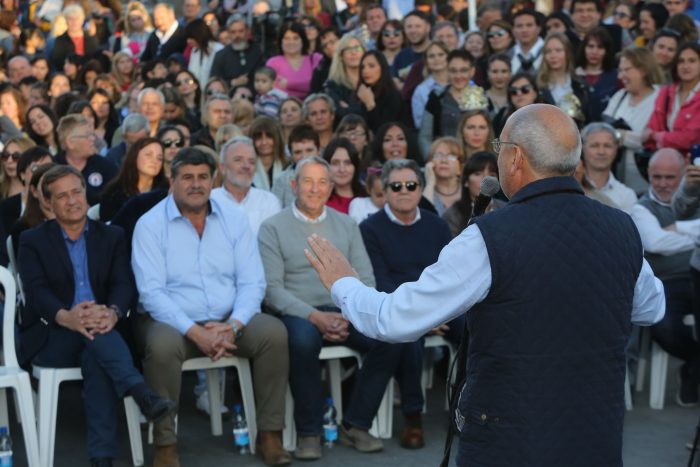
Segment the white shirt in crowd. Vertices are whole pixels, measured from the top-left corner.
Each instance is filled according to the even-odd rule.
[[[379,209],[372,201],[370,197],[357,197],[352,200],[349,206],[349,216],[359,224],[373,214],[379,211]]]
[[[244,212],[247,218],[254,236],[257,238],[259,228],[263,221],[276,214],[281,210],[281,206],[277,197],[270,192],[260,189],[254,187],[250,187],[248,192],[244,199],[239,203],[224,187],[219,187],[211,191],[211,198],[217,200],[223,205],[227,203],[232,202]]]
[[[628,213],[630,213],[633,207],[637,202],[637,196],[634,190],[617,180],[611,172],[610,172],[608,180],[605,185],[601,187],[597,187],[597,192],[605,195],[620,209]],[[595,186],[592,182],[591,184]]]

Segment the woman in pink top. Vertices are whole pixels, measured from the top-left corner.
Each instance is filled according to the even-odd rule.
[[[304,100],[309,93],[313,70],[321,61],[322,56],[318,52],[308,56],[309,45],[304,29],[299,23],[287,22],[281,27],[278,46],[282,53],[269,59],[266,64],[277,72],[275,87],[284,91],[290,96]]]

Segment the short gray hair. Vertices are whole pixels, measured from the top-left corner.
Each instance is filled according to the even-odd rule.
[[[298,184],[299,182],[299,178],[302,170],[305,166],[310,165],[316,164],[321,165],[326,169],[331,179],[331,171],[329,163],[324,159],[320,157],[316,156],[311,156],[313,157],[308,157],[297,162],[295,169],[294,178]]]
[[[225,94],[221,93],[215,93],[207,98],[204,108],[205,112],[208,112],[209,107],[211,103],[215,101],[220,100],[226,101],[230,105],[233,107],[230,100],[229,99]]]
[[[681,170],[685,167],[686,161],[682,154],[677,150],[673,148],[661,148],[655,151],[649,161],[648,166],[650,167],[656,163],[660,158],[666,156],[670,156],[674,157],[679,164]]]
[[[150,87],[148,87],[143,89],[138,93],[137,98],[137,104],[140,108],[142,101],[145,95],[152,92],[152,93],[156,93],[159,98],[161,105],[165,106],[165,98],[162,92],[160,90]]]
[[[130,133],[134,133],[143,130],[150,133],[150,125],[148,121],[145,116],[139,113],[130,113],[124,120],[121,126],[122,132],[123,134]]]
[[[253,150],[253,152],[257,158],[257,153],[255,149],[254,143],[252,139],[246,136],[235,136],[228,140],[222,147],[220,153],[220,162],[223,163],[225,162],[226,155],[229,149],[238,143],[250,146]]]
[[[508,119],[507,124],[510,129],[509,140],[521,147],[525,154],[529,163],[533,170],[540,174],[559,175],[571,175],[575,170],[581,157],[582,141],[575,123],[569,118],[570,129],[576,133],[576,145],[573,149],[562,144],[558,138],[553,138],[550,130],[537,112],[524,112],[522,108]]]
[[[394,160],[388,160],[383,166],[381,176],[381,182],[384,189],[388,188],[388,182],[390,174],[395,171],[403,169],[408,169],[415,172],[418,182],[421,187],[425,187],[424,175],[416,161],[409,159],[396,159]]]
[[[607,123],[603,122],[592,122],[584,127],[581,133],[581,137],[584,143],[589,136],[595,133],[602,132],[606,132],[610,134],[613,138],[616,144],[618,144],[617,136],[617,132],[613,126]]]
[[[302,108],[303,117],[308,119],[308,105],[317,100],[324,100],[327,104],[332,113],[335,113],[336,109],[335,103],[331,97],[324,93],[312,93],[304,100]]]
[[[431,30],[431,37],[433,41],[438,30],[449,27],[453,30],[459,40],[459,31],[455,23],[448,21],[437,21]]]

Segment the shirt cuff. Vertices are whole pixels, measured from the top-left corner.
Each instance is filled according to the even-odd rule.
[[[228,320],[229,324],[234,319],[241,322],[246,327],[248,323],[252,318],[253,316],[260,312],[260,310],[241,310],[239,311],[234,311]]]
[[[174,327],[184,336],[191,327],[196,324],[194,321],[186,317],[176,317],[175,320]]]
[[[331,294],[333,301],[337,307],[342,309],[344,302],[345,298],[349,293],[352,289],[358,286],[363,286],[362,282],[355,277],[347,276],[335,281],[331,288]]]
[[[700,235],[700,219],[693,219],[695,220],[680,221],[676,221],[676,231],[679,233],[694,237]]]

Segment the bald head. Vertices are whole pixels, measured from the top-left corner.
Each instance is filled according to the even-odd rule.
[[[522,148],[531,167],[539,176],[551,176],[572,175],[577,165],[581,150],[581,139],[577,128],[573,120],[556,106],[545,104],[531,104],[516,111],[508,120],[502,134],[502,139],[518,144]]]
[[[30,63],[28,59],[24,56],[15,56],[8,61],[8,78],[13,84],[18,85],[20,81],[24,78],[32,75],[32,68]]]
[[[653,193],[659,200],[666,203],[670,202],[674,194],[677,190],[682,179],[683,172],[685,165],[685,160],[681,153],[674,149],[670,148],[663,148],[655,152],[649,162],[648,171],[649,179]]]

